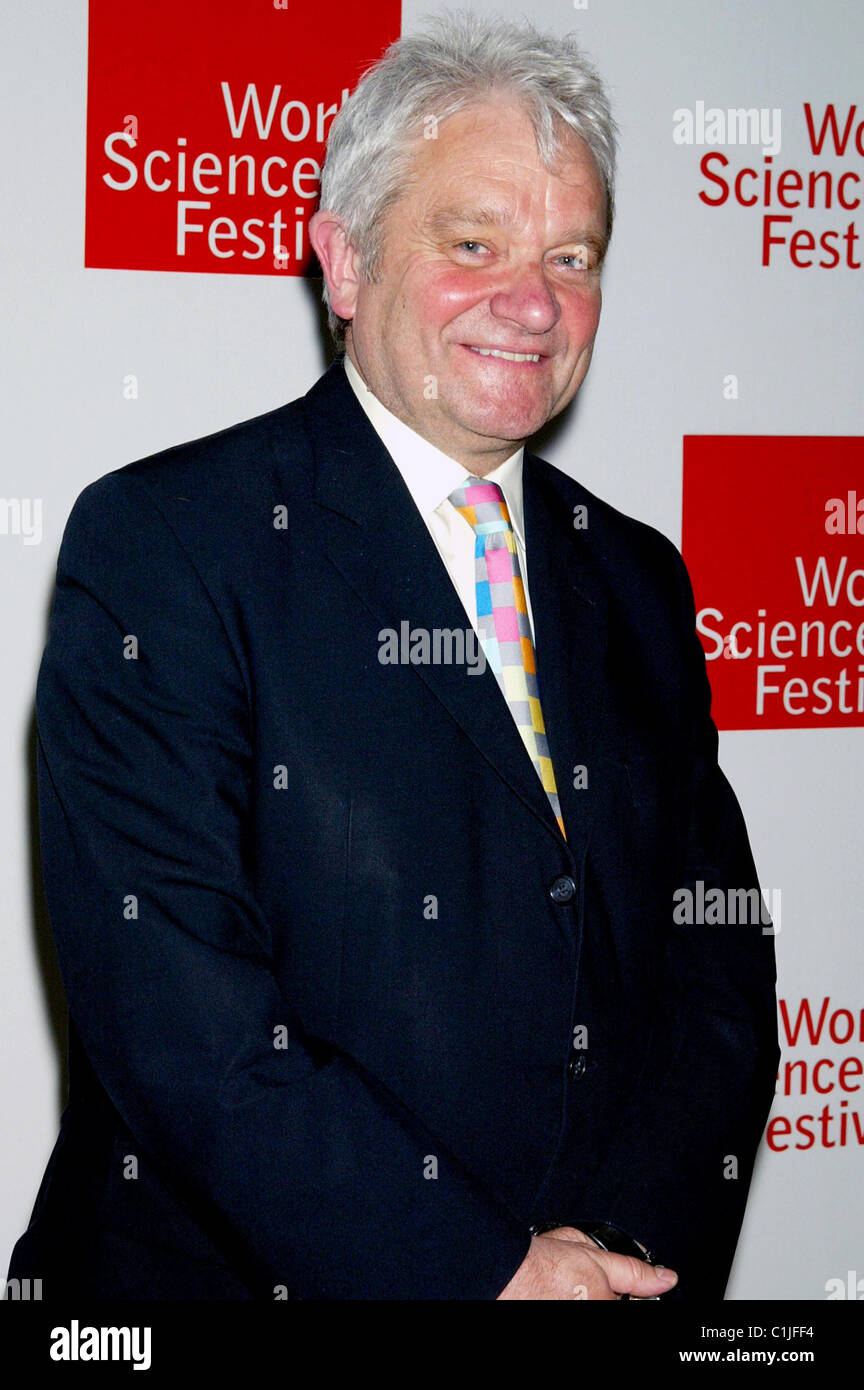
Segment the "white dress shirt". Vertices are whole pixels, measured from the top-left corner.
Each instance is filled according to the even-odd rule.
[[[479,632],[477,625],[475,577],[475,533],[469,522],[458,512],[449,499],[449,494],[472,476],[469,470],[425,439],[386,408],[371,391],[346,352],[344,359],[346,375],[361,405],[399,471],[428,529],[474,629]],[[497,483],[504,495],[514,532],[531,628],[533,623],[528,585],[524,535],[522,473],[524,448],[520,447],[515,453],[485,476],[484,481]]]

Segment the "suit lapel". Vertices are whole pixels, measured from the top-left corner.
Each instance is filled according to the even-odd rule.
[[[471,626],[448,572],[398,470],[353,393],[341,362],[335,362],[304,398],[303,409],[315,460],[314,500],[322,515],[321,543],[330,560],[382,627],[398,630],[406,619],[412,628],[465,630]],[[558,498],[526,457],[526,533],[532,601],[538,628],[538,657],[543,707],[571,850],[582,833],[585,805],[573,789],[571,768],[586,745],[582,729],[590,724],[589,663],[583,650],[603,623],[587,583],[580,591],[573,573],[573,532],[566,502]],[[464,665],[413,665],[414,669],[505,782],[561,841],[551,809],[491,669],[471,675]],[[551,655],[542,663],[541,647]]]
[[[532,604],[539,690],[569,847],[577,860],[587,843],[598,768],[595,761],[604,682],[607,635],[607,602],[605,590],[595,571],[584,532],[573,528],[573,483],[548,464],[525,451],[523,471],[523,489],[528,581]],[[586,768],[587,785],[573,785],[585,780],[574,776],[576,767]]]

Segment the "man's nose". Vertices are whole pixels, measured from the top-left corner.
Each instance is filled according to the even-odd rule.
[[[546,332],[554,326],[560,316],[559,306],[548,285],[542,267],[524,267],[518,271],[514,270],[490,298],[490,311],[495,318],[510,321],[533,333]]]

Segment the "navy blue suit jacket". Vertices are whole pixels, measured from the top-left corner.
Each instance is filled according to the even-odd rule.
[[[773,936],[760,928],[675,925],[672,894],[683,885],[751,888],[757,881],[740,809],[716,761],[717,739],[687,573],[674,545],[528,452],[524,464],[525,525],[540,687],[567,835],[565,843],[490,669],[379,662],[383,628],[466,629],[466,614],[409,493],[336,362],[304,398],[237,426],[124,467],[86,488],[73,507],[60,551],[55,599],[37,693],[39,795],[44,884],[70,1013],[70,1091],[61,1131],[9,1276],[42,1278],[44,1295],[159,1298],[495,1299],[526,1255],[531,1222],[606,1219],[643,1241],[681,1276],[673,1297],[722,1296],[743,1214],[752,1164],[772,1097],[777,1058]],[[587,506],[587,528],[574,528],[574,507]]]

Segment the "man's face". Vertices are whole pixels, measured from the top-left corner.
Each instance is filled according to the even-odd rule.
[[[554,175],[541,165],[530,120],[518,105],[497,99],[458,113],[441,123],[436,139],[418,139],[410,187],[387,214],[378,284],[360,283],[346,347],[370,388],[393,413],[448,454],[479,472],[492,469],[572,400],[588,369],[601,308],[599,267],[605,247],[605,196],[601,176],[585,142],[573,136]],[[512,361],[487,354],[498,349],[532,359]]]

